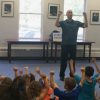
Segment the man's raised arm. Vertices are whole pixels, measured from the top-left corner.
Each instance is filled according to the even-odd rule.
[[[59,21],[60,17],[62,14],[61,10],[60,12],[59,10],[58,16],[56,20],[55,26],[59,27],[60,26]]]
[[[88,23],[87,16],[86,12],[83,12],[84,22],[84,28],[88,27]]]

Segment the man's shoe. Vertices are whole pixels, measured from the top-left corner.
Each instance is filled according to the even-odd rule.
[[[64,81],[64,77],[60,77],[60,80],[63,81]]]

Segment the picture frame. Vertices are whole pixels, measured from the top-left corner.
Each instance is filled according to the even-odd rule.
[[[13,17],[14,15],[14,1],[1,1],[1,16],[4,17]]]
[[[48,18],[52,19],[56,19],[58,15],[58,13],[60,10],[60,4],[56,4],[50,3],[48,5]]]
[[[90,24],[93,25],[100,25],[100,10],[91,10],[90,13]]]

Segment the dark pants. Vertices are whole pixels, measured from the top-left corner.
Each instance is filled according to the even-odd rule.
[[[74,63],[73,67],[74,65],[74,72],[75,70],[75,65],[76,51],[76,45],[69,45],[63,46],[62,44],[61,49],[61,60],[60,73],[60,77],[64,77],[65,76],[65,72],[67,65],[67,60],[73,59]]]

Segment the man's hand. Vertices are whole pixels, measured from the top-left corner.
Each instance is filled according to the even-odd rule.
[[[58,16],[56,20],[55,26],[59,27],[60,26],[59,21],[61,14],[62,16],[62,11],[59,11],[58,14]]]
[[[88,27],[88,23],[87,16],[86,12],[83,12],[84,20],[84,28]]]
[[[62,11],[59,11],[58,13],[58,17],[60,17],[62,15]]]

